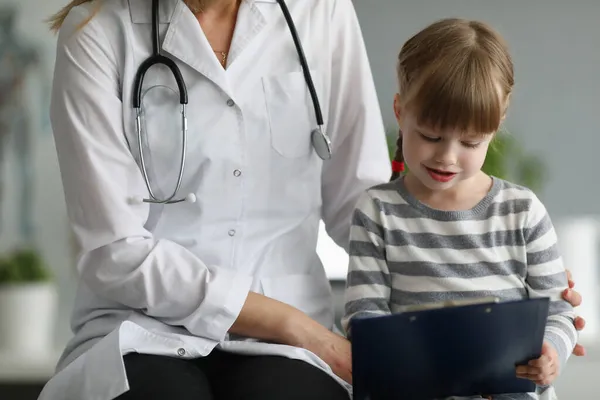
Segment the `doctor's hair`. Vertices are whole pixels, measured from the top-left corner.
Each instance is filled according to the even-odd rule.
[[[72,9],[83,4],[95,2],[95,6],[89,17],[82,22],[79,27],[80,28],[86,25],[100,9],[102,0],[72,0],[55,14],[50,17],[47,21],[50,25],[50,30],[54,32],[58,32],[63,24],[66,18]],[[197,13],[201,11],[204,4],[205,4],[206,0],[183,0],[193,13]],[[148,0],[148,7],[151,7],[151,2]]]
[[[89,17],[88,17],[80,24],[79,28],[83,27],[86,24],[93,18],[95,14],[99,11],[100,7],[101,0],[72,0],[55,14],[50,17],[47,21],[50,25],[50,30],[54,32],[58,32],[65,20],[71,10],[76,7],[82,5],[86,3],[90,3],[95,2],[95,7]]]
[[[436,21],[410,38],[403,46],[399,54],[397,68],[399,91],[399,100],[401,108],[414,114],[418,124],[436,130],[457,130],[461,132],[473,132],[484,135],[495,133],[499,128],[505,113],[514,83],[513,63],[506,43],[502,37],[488,25],[482,22],[455,18],[449,18]],[[400,132],[397,140],[394,160],[396,165],[403,164],[402,143],[402,133]],[[399,172],[397,167],[391,177],[391,181],[399,177]]]

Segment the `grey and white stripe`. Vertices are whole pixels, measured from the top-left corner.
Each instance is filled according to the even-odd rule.
[[[354,214],[349,247],[350,261],[347,283],[344,328],[348,331],[349,321],[356,316],[402,312],[407,306],[447,300],[493,296],[505,301],[537,297],[549,297],[551,305],[544,338],[558,350],[560,365],[564,366],[576,343],[577,337],[572,306],[562,299],[561,293],[568,285],[551,220],[544,206],[534,193],[523,187],[495,178],[489,194],[470,211],[445,211],[433,209],[415,199],[406,189],[401,179],[372,188],[361,197]],[[512,393],[509,398],[539,398],[534,393],[521,397]]]

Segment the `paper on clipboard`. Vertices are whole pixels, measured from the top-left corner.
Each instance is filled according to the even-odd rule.
[[[403,307],[403,312],[412,312],[429,310],[443,308],[462,306],[482,304],[495,303],[499,303],[499,298],[495,297],[484,297],[482,298],[469,298],[448,300],[437,302],[412,305],[407,306]]]

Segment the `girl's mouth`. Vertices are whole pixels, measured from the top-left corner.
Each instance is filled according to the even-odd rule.
[[[456,175],[456,173],[434,169],[427,167],[425,167],[431,178],[439,182],[444,182],[442,183],[448,182],[453,179]]]

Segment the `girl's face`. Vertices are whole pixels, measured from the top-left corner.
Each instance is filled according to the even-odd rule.
[[[453,188],[462,183],[467,183],[481,171],[493,133],[483,135],[475,132],[440,131],[417,125],[416,118],[410,113],[401,113],[399,120],[402,138],[404,160],[411,173],[427,188],[432,191],[443,191]]]

